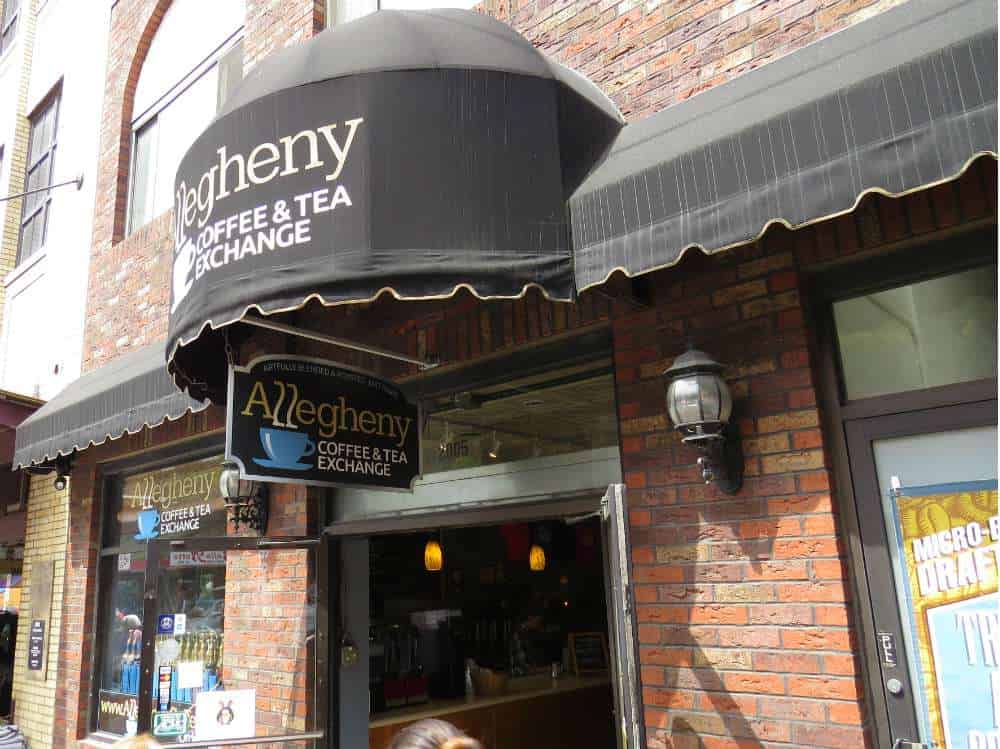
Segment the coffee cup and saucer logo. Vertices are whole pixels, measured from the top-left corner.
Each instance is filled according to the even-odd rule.
[[[137,524],[139,533],[134,536],[135,540],[140,541],[148,541],[157,538],[159,534],[160,515],[158,511],[154,509],[145,509],[138,512],[137,517]]]
[[[259,431],[260,441],[268,456],[267,459],[253,458],[253,462],[262,467],[296,471],[304,471],[313,467],[311,463],[302,463],[301,459],[314,455],[316,448],[316,444],[308,438],[308,434],[302,432],[266,427],[261,427]]]

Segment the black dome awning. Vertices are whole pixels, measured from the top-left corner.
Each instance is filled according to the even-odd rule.
[[[174,271],[167,357],[175,382],[196,396],[222,396],[226,366],[221,330],[253,310],[267,314],[297,309],[313,298],[326,305],[368,301],[385,292],[407,300],[448,297],[464,286],[481,298],[514,298],[536,285],[550,298],[571,299],[575,292],[566,200],[603,156],[624,123],[616,108],[592,82],[541,55],[526,39],[492,18],[468,10],[380,11],[273,55],[250,72],[217,117],[186,153],[176,178]]]

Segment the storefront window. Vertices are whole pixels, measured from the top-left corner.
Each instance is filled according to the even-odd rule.
[[[614,400],[614,385],[609,362],[597,362],[583,366],[510,381],[504,384],[459,394],[433,403],[422,445],[423,474],[443,471],[539,458],[617,445],[617,423]]]
[[[114,498],[105,531],[101,568],[100,644],[95,729],[119,735],[131,735],[146,728],[163,744],[296,734],[313,728],[312,704],[316,594],[313,548],[260,549],[255,538],[228,537],[226,509],[219,490],[221,455],[152,472],[136,474],[113,483]]]

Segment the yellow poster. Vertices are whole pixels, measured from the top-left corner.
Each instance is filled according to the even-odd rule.
[[[1000,520],[996,480],[902,490],[896,497],[896,528],[901,562],[905,567],[906,580],[904,622],[909,621],[911,639],[918,661],[915,665],[921,689],[916,696],[919,717],[934,746],[949,749],[998,749],[1000,745],[1000,613],[997,590],[1000,565]]]

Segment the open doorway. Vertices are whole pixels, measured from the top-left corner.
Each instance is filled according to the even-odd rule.
[[[369,747],[383,749],[400,729],[417,720],[433,716],[454,723],[491,749],[504,749],[549,744],[609,748],[614,746],[613,690],[608,637],[608,605],[605,590],[605,564],[600,521],[595,517],[579,520],[559,518],[373,536],[368,539],[368,623]]]

